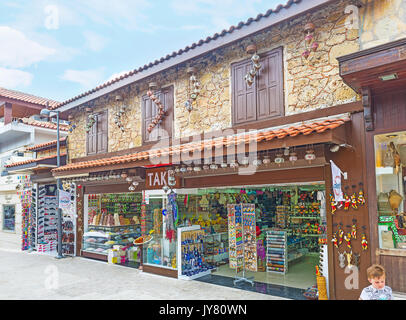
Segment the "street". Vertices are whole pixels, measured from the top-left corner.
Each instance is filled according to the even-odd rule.
[[[185,281],[144,273],[136,269],[113,265],[102,262],[77,257],[58,260],[53,257],[36,253],[21,252],[17,250],[5,249],[0,246],[0,299],[9,300],[33,299],[39,300],[170,300],[284,300],[283,298],[214,285],[195,281]]]

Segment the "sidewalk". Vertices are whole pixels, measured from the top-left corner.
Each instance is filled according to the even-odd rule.
[[[36,253],[16,252],[0,248],[0,299],[10,299],[61,300],[81,300],[85,299],[96,300],[118,300],[123,299],[136,300],[140,299],[149,300],[184,300],[188,299],[197,300],[203,299],[208,300],[287,300],[278,297],[219,286],[201,282],[180,280],[144,273],[136,269],[119,266],[82,258],[66,258],[59,260],[49,256]]]

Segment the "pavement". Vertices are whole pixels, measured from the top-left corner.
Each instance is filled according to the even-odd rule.
[[[145,273],[140,270],[77,257],[73,258],[56,259],[52,256],[6,248],[0,246],[0,300],[130,300],[288,300],[283,298],[195,281],[181,280]]]

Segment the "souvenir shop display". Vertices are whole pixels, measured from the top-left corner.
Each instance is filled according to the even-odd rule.
[[[91,194],[87,195],[87,211],[85,215],[85,228],[83,238],[82,251],[92,253],[103,255],[108,255],[109,251],[115,246],[132,247],[136,239],[138,239],[142,236],[141,227],[141,204],[142,198],[140,193],[124,193],[122,194]],[[68,234],[64,240],[72,240]]]
[[[22,251],[30,249],[30,242],[29,238],[30,234],[30,209],[32,201],[32,185],[29,176],[19,176],[19,183],[22,187],[20,192],[17,193],[20,198],[22,207],[22,220],[21,224],[22,230]]]
[[[30,224],[31,232],[31,238],[32,248],[42,253],[54,254],[56,250],[56,244],[58,239],[57,230],[57,212],[58,206],[56,194],[57,194],[56,185],[52,184],[48,185],[36,185],[32,187],[30,191],[33,196],[31,202],[31,220]]]
[[[287,261],[287,234],[285,231],[276,229],[267,231],[267,239],[266,237],[267,243],[267,272],[273,272],[285,274],[287,273],[288,264]]]
[[[75,208],[76,200],[76,188],[74,184],[73,184],[66,188],[65,187],[65,191],[70,200],[68,204],[67,203],[63,209],[62,207],[62,254],[67,255],[74,256],[76,251],[76,212]]]
[[[37,205],[38,201],[37,194],[37,185],[35,184],[32,188],[32,200],[30,208],[30,222],[29,220],[30,226],[30,237],[29,235],[30,241],[30,248],[35,250],[36,248],[37,238],[36,233],[37,235]]]
[[[230,268],[235,269],[238,274],[242,269],[244,257],[243,252],[243,238],[242,215],[241,206],[229,204],[227,207],[228,209],[228,217],[229,239],[229,264]]]
[[[178,279],[191,280],[210,274],[214,266],[210,265],[204,261],[204,243],[203,239],[204,235],[204,231],[200,229],[200,226],[195,225],[190,227],[181,227],[177,229],[178,250],[177,254],[178,258]]]

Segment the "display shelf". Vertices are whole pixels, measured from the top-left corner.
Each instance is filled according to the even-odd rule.
[[[288,256],[287,249],[287,233],[282,230],[270,230],[266,232],[266,258],[267,256],[266,268],[267,272],[279,273],[286,274],[288,266],[287,263]]]
[[[142,224],[134,224],[132,225],[125,225],[111,226],[93,225],[89,225],[88,228],[91,229],[100,229],[98,230],[107,229],[113,229],[122,228],[137,227],[141,225]]]

